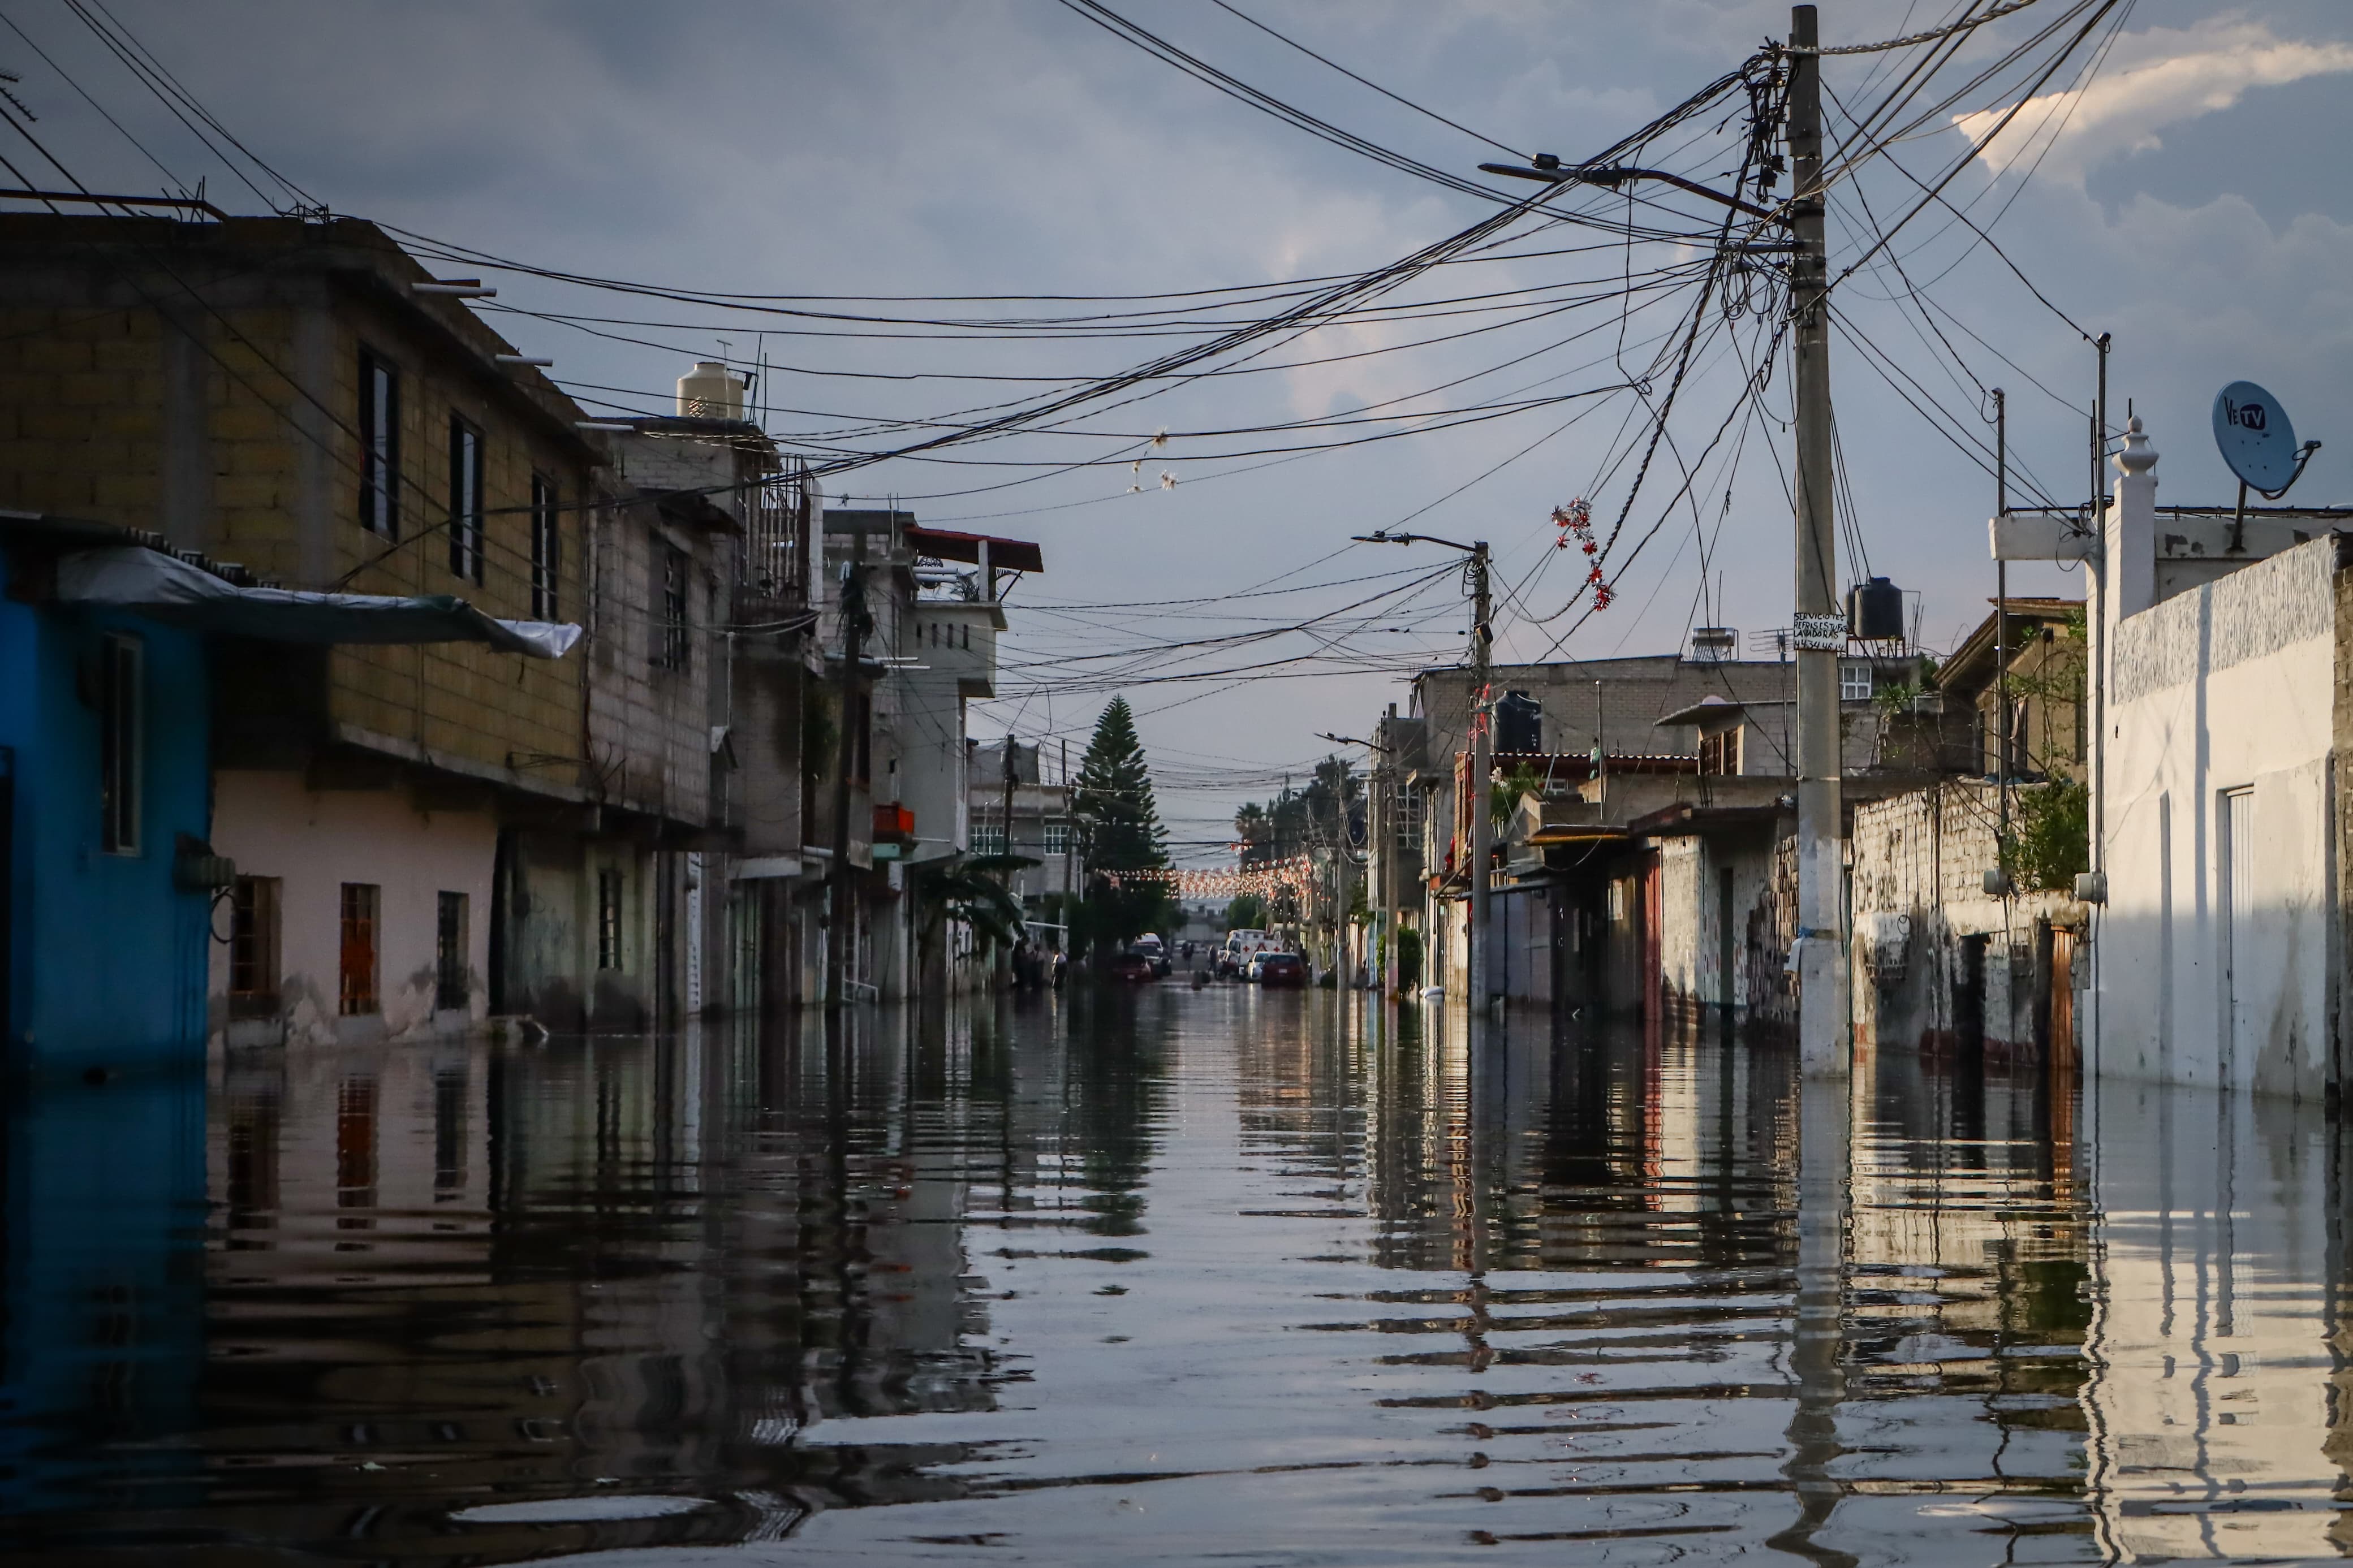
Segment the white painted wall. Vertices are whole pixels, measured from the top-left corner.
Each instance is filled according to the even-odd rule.
[[[422,810],[406,789],[309,791],[300,773],[225,770],[215,774],[214,848],[235,861],[240,874],[280,879],[280,973],[289,1042],[310,1043],[417,1036],[459,1029],[487,1017],[488,952],[497,824],[489,809]],[[343,1019],[338,1014],[342,886],[368,882],[379,886],[379,1016]],[[463,1015],[434,1016],[438,892],[463,892],[469,900],[470,1003]],[[227,1013],[227,950],[215,943],[210,983],[213,1017]],[[227,931],[225,910],[216,923]]]
[[[2101,1071],[2122,1076],[2318,1097],[2328,1082],[2337,941],[2333,861],[2334,543],[2321,539],[2116,621],[2105,742],[2104,838],[2111,899],[2103,922]],[[2252,790],[2253,844],[2228,845],[2226,792]],[[2233,854],[2244,858],[2250,906],[2231,919],[2227,885]]]

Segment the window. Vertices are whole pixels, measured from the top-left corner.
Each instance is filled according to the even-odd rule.
[[[380,888],[375,884],[342,884],[339,1010],[346,1017],[378,1013],[378,934]]]
[[[140,853],[143,771],[143,645],[134,637],[111,635],[100,638],[99,683],[101,847],[110,854],[134,855]]]
[[[279,879],[239,876],[232,888],[228,1006],[231,1018],[265,1018],[276,1016],[280,1009],[280,976]]]
[[[1849,662],[1841,664],[1841,700],[1844,701],[1870,701],[1873,696],[1873,671],[1869,663]]]
[[[534,473],[532,479],[531,552],[532,613],[533,619],[552,622],[559,618],[559,584],[561,566],[560,504],[557,486],[544,476]]]
[[[361,443],[359,520],[363,527],[387,539],[398,537],[399,433],[399,385],[395,367],[365,349],[360,356],[358,426]]]
[[[978,856],[1001,856],[1008,853],[1006,833],[1002,824],[991,822],[976,822],[970,830],[971,852]]]
[[[691,654],[689,615],[689,560],[685,552],[669,545],[659,545],[659,553],[660,620],[655,643],[654,666],[684,674],[690,668]]]
[[[468,895],[446,890],[438,893],[437,933],[436,1010],[457,1011],[469,1009],[470,997],[468,975]]]
[[[1070,852],[1071,827],[1066,821],[1050,821],[1044,827],[1044,853],[1048,855],[1062,855]]]
[[[621,917],[623,874],[618,868],[599,869],[597,879],[597,914],[596,932],[598,970],[616,971],[622,967],[622,921]]]
[[[483,442],[480,432],[463,418],[451,416],[448,439],[449,565],[453,574],[479,584],[484,581]]]
[[[1742,731],[1736,728],[1714,735],[1702,737],[1699,748],[1699,772],[1704,775],[1737,775],[1741,771],[1742,751]]]

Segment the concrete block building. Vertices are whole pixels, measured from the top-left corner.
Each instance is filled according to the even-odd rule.
[[[462,303],[468,282],[438,280],[372,225],[351,220],[85,217],[14,214],[0,217],[0,505],[143,530],[292,589],[453,601],[508,621],[554,620],[576,596],[582,515],[600,458],[578,428],[580,411]],[[470,1027],[490,1013],[501,915],[493,867],[501,827],[522,816],[582,824],[595,794],[585,742],[582,660],[522,658],[478,641],[271,643],[235,638],[211,658],[211,847],[238,866],[225,921],[237,935],[213,953],[207,1020],[214,1031],[327,1041]]]

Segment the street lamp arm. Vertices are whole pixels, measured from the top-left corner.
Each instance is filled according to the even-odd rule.
[[[1466,553],[1478,553],[1484,548],[1483,542],[1468,544],[1425,533],[1394,532],[1377,529],[1373,534],[1351,536],[1354,542],[1381,543],[1409,544],[1419,542],[1431,542]]]
[[[1664,183],[1750,216],[1769,220],[1780,218],[1783,215],[1713,189],[1671,172],[1616,166],[1573,167],[1563,165],[1527,167],[1489,163],[1478,165],[1482,172],[1554,184],[1583,183],[1612,189],[1628,181],[1645,179]]]

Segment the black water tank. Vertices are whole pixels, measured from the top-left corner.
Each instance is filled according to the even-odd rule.
[[[1865,641],[1901,641],[1905,637],[1903,592],[1886,577],[1873,577],[1862,584],[1851,586],[1848,603],[1849,636]]]
[[[1541,751],[1542,708],[1540,703],[1525,691],[1515,690],[1507,693],[1496,706],[1495,749],[1503,752],[1536,752]]]

